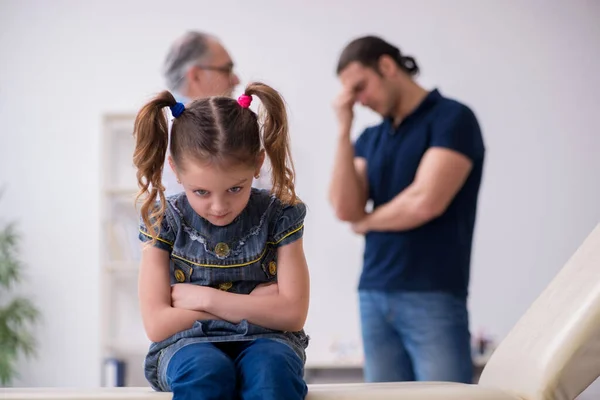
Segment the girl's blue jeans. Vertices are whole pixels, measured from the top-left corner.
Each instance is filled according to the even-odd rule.
[[[225,400],[234,400],[304,399],[307,393],[307,386],[303,378],[304,372],[303,362],[293,350],[285,344],[271,339],[258,339],[251,341],[212,343],[197,343],[184,346],[173,355],[167,367],[166,380],[175,400],[210,400],[214,399]]]

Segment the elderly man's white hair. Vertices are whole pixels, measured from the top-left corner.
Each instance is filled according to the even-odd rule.
[[[168,88],[172,91],[180,93],[184,87],[186,79],[186,74],[189,68],[210,57],[209,44],[209,40],[217,40],[214,36],[205,33],[194,31],[189,31],[175,41],[169,50],[164,63],[164,75],[166,82]]]

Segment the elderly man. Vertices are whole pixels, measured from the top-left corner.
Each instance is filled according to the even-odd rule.
[[[168,88],[184,100],[190,101],[211,96],[231,96],[234,89],[240,82],[238,78],[233,71],[234,64],[228,52],[217,38],[208,34],[197,32],[188,32],[172,44],[166,58],[164,68],[164,74]]]

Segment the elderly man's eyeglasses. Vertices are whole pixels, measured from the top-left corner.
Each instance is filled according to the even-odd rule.
[[[202,65],[198,65],[196,66],[202,69],[218,71],[226,74],[230,75],[233,73],[234,65],[232,63],[222,66],[214,66]]]

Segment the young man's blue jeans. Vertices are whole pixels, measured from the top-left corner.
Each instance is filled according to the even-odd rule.
[[[175,400],[222,400],[289,399],[294,400],[306,397],[307,387],[303,378],[304,366],[297,354],[288,345],[269,339],[259,339],[246,342],[202,343],[191,344],[183,347],[174,354],[167,367],[167,382]]]
[[[466,301],[449,293],[437,292],[401,292],[359,291],[362,332],[365,360],[365,381],[370,382],[413,381],[440,381],[472,383],[473,373],[468,316]]]

